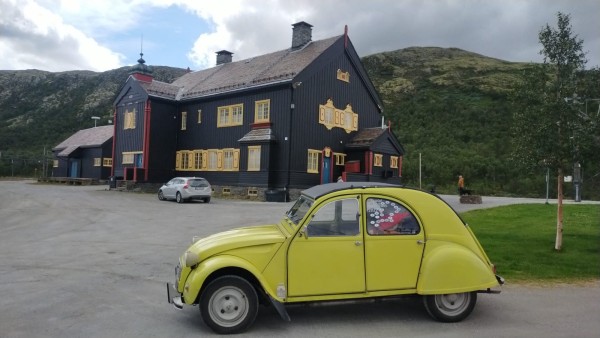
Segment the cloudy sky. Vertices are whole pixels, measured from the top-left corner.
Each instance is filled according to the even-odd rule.
[[[102,71],[135,64],[142,49],[147,64],[187,68],[197,70],[213,66],[216,59],[215,52],[224,49],[233,52],[235,61],[291,47],[292,23],[303,21],[313,24],[313,41],[342,34],[347,24],[350,37],[360,56],[415,46],[455,47],[504,60],[522,62],[542,62],[538,33],[547,24],[555,28],[559,11],[570,15],[573,31],[583,41],[588,60],[587,68],[600,66],[600,0],[293,0],[4,0],[0,0],[0,70],[40,69],[49,71],[84,70]]]

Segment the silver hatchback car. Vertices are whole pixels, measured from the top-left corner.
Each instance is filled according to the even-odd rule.
[[[183,203],[186,201],[198,199],[206,203],[209,203],[212,195],[212,187],[206,179],[199,177],[175,177],[161,187],[158,192],[158,200],[174,200],[179,203]]]

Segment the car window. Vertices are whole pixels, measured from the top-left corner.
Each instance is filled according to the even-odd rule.
[[[359,222],[360,215],[359,212],[359,204],[357,198],[349,198],[330,202],[322,206],[313,216],[307,227],[308,237],[333,236],[354,236],[360,233]]]
[[[301,196],[290,209],[286,214],[293,223],[297,225],[299,221],[303,219],[306,214],[310,209],[312,205],[313,201],[303,196]]]
[[[415,216],[406,208],[399,203],[394,201],[382,198],[368,198],[366,202],[367,212],[366,218],[367,220],[367,233],[370,235],[411,235],[420,233],[420,227]]]
[[[188,181],[191,187],[206,187],[208,186],[208,182],[206,180],[200,179],[193,179]]]

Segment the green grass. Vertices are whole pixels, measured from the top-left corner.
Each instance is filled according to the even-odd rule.
[[[491,261],[496,265],[498,274],[511,281],[553,281],[568,282],[600,278],[600,205],[564,205],[563,238],[562,250],[557,252],[554,248],[556,233],[556,223],[557,205],[525,204],[470,211],[460,215],[470,226],[485,250]]]

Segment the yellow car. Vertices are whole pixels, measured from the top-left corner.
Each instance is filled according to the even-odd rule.
[[[239,228],[196,240],[180,258],[175,270],[175,284],[167,283],[168,300],[178,308],[188,305],[199,305],[202,319],[214,332],[226,334],[243,332],[254,323],[260,304],[272,305],[285,320],[290,320],[284,304],[338,300],[355,300],[418,294],[423,296],[425,308],[434,319],[445,322],[461,321],[472,312],[479,292],[498,293],[498,287],[504,283],[473,233],[450,206],[437,196],[424,191],[386,184],[369,182],[342,182],[316,186],[305,190],[283,219],[277,224]]]

